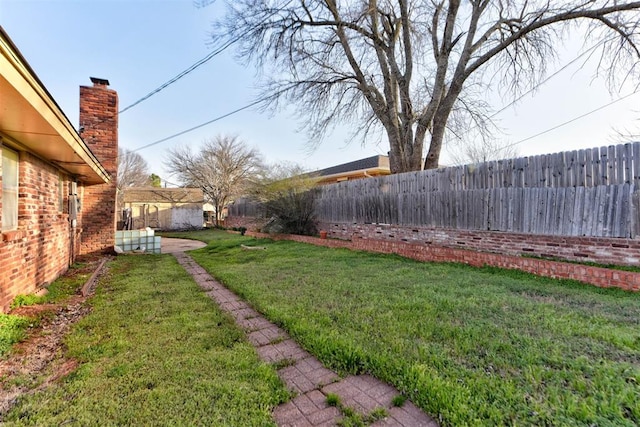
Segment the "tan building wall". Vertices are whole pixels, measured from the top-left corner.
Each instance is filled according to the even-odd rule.
[[[133,216],[133,229],[137,229],[149,227],[154,229],[165,230],[177,230],[198,228],[202,228],[203,224],[203,211],[202,204],[188,203],[184,204],[166,203],[157,202],[153,203],[130,203],[125,203],[125,208],[130,208]]]
[[[124,189],[123,199],[125,209],[129,208],[132,216],[132,229],[139,229],[148,227],[161,230],[173,230],[196,229],[202,228],[204,222],[203,211],[203,193],[201,189],[193,188],[173,188],[133,187]]]

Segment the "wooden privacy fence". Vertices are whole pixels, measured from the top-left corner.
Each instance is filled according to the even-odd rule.
[[[323,188],[317,207],[317,220],[332,223],[377,223],[409,226],[440,227],[459,229],[503,231],[551,235],[617,237],[631,237],[634,224],[632,214],[633,184],[602,186],[591,188],[582,187],[560,188],[499,188],[484,190],[436,191],[421,193],[405,193],[399,194],[371,189],[373,182],[369,182],[348,196],[336,196],[335,188]],[[356,188],[354,181],[348,184],[352,188]],[[346,183],[332,185],[347,187]]]
[[[261,204],[246,198],[242,198],[237,200],[232,204],[228,206],[228,212],[229,216],[236,217],[262,218],[264,214]]]
[[[388,183],[392,192],[407,192],[489,189],[494,188],[535,188],[596,187],[602,185],[633,184],[637,189],[640,184],[640,142],[626,144],[504,160],[395,175]]]
[[[640,187],[640,142],[614,146],[488,162],[479,164],[445,168],[343,182],[322,187],[317,203],[317,217],[320,222],[355,223],[379,223],[409,226],[442,227],[460,229],[504,231],[564,236],[633,237],[638,235],[638,194],[635,190]],[[232,216],[259,216],[259,207],[249,202],[238,204],[229,211]]]

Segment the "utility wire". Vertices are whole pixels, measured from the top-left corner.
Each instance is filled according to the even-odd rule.
[[[601,110],[619,102],[632,96],[640,92],[640,89],[635,90],[635,91],[624,96],[581,115],[573,118],[569,120],[550,128],[531,136],[520,140],[505,146],[502,148],[508,148],[522,143],[557,129],[571,123],[590,115]]]
[[[263,97],[251,103],[230,112],[212,119],[208,121],[172,135],[132,150],[134,152],[142,150],[169,140],[193,131],[220,120],[242,111],[252,107],[260,103],[265,101],[268,97]]]
[[[594,50],[601,45],[609,40],[603,40],[589,48],[580,54],[579,55],[556,71],[527,91],[523,93],[515,99],[502,107],[497,111],[490,115],[489,118],[493,118],[495,117],[524,98],[526,96],[530,94],[536,90],[563,71],[573,64],[589,52]]]
[[[230,112],[185,130],[137,148],[131,151],[136,152],[148,148],[198,129],[252,107],[266,100],[269,97],[262,97],[262,98]],[[119,112],[119,114],[142,102],[168,86],[206,62],[239,40],[239,36],[207,56],[147,95]],[[513,101],[491,115],[490,118],[494,117],[508,108],[532,92],[570,66],[590,51],[594,49],[604,42],[604,41],[593,46],[582,53],[542,81],[534,87],[521,95]],[[549,132],[578,120],[625,99],[639,92],[640,89],[634,92],[589,112],[532,136],[503,147],[508,148]]]
[[[190,73],[202,65],[203,65],[238,41],[241,37],[240,36],[231,40],[216,50],[210,53],[195,63],[172,78],[155,89],[133,103],[122,109],[117,114],[121,114],[146,100],[182,78]]]
[[[603,40],[587,49],[582,53],[549,76],[527,91],[489,116],[489,118],[493,118],[536,90],[541,86],[560,73],[591,51],[603,44],[609,40]],[[634,95],[640,91],[639,89],[631,93],[609,103],[562,123],[531,136],[507,145],[502,148],[509,148],[540,136],[576,121],[599,111]],[[472,129],[480,125],[476,125],[471,128]]]

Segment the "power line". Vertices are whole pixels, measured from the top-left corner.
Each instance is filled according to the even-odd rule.
[[[210,53],[195,63],[172,78],[155,89],[133,103],[122,109],[117,113],[121,114],[146,100],[187,75],[216,56],[221,53],[241,38],[236,36],[236,38],[228,42],[216,50]]]
[[[493,118],[525,97],[556,76],[589,52],[595,49],[606,42],[608,40],[603,40],[589,48],[549,76],[527,91],[489,116],[489,118]],[[640,92],[640,88],[632,93],[597,108],[581,115],[531,136],[505,146],[502,148],[508,148],[522,143],[540,136],[576,121],[621,101],[639,92]],[[471,128],[472,129],[480,125],[476,125]]]
[[[132,150],[132,152],[136,152],[148,148],[198,129],[225,118],[254,106],[275,95],[270,95],[259,99],[244,106],[195,126]],[[119,114],[131,108],[152,96],[189,73],[229,47],[240,39],[239,37],[231,41],[194,64],[190,67],[134,103],[119,111]],[[604,42],[601,42],[588,49],[532,88],[490,116],[494,117],[498,114],[517,102],[563,71],[583,56]],[[640,89],[634,92],[589,112],[532,136],[503,147],[508,148],[549,132],[578,120],[625,99],[639,92]]]
[[[535,91],[543,85],[573,64],[589,52],[594,50],[611,39],[605,39],[595,44],[580,54],[560,68],[553,73],[519,96],[490,115],[489,114],[488,119],[492,119],[518,102],[528,95]],[[476,123],[468,128],[468,131],[474,130],[482,125]]]
[[[132,150],[134,152],[142,150],[169,140],[193,131],[220,120],[242,111],[252,107],[264,101],[270,97],[263,97],[251,103],[230,112],[212,119],[208,121],[195,126],[172,135]]]
[[[167,184],[174,187],[170,187],[172,188],[186,188],[182,185],[179,185],[175,183],[169,181],[163,178],[160,178],[162,182],[163,180],[165,184],[165,187],[163,188],[167,188]]]
[[[489,116],[489,118],[493,118],[513,105],[542,86],[542,85],[546,83],[551,79],[556,76],[589,52],[595,49],[606,42],[608,40],[603,40],[589,48],[580,54],[572,60],[527,91]]]
[[[640,89],[638,89],[633,92],[588,112],[581,115],[573,118],[567,121],[545,130],[536,134],[513,143],[505,146],[502,148],[508,148],[522,143],[547,133],[569,124],[585,117],[601,110],[621,101],[630,97],[640,92]]]

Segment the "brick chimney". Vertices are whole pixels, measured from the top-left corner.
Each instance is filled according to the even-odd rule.
[[[111,183],[103,184],[84,187],[81,211],[82,221],[82,238],[80,248],[80,254],[112,253],[115,242],[116,208],[116,183],[118,152],[118,99],[117,92],[108,88],[109,84],[108,80],[91,77],[93,86],[80,86],[80,135],[97,158],[111,176]]]

